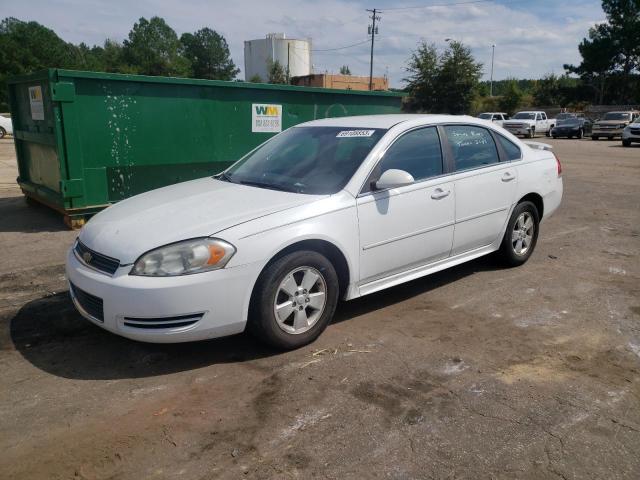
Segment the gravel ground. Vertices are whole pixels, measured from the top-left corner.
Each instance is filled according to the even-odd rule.
[[[565,196],[561,210],[543,224],[536,252],[524,267],[502,270],[488,257],[339,306],[338,318],[314,344],[287,354],[266,349],[245,335],[193,344],[153,345],[132,342],[100,330],[75,314],[66,291],[62,258],[76,235],[64,228],[60,217],[45,208],[27,207],[14,183],[16,172],[12,141],[0,140],[0,477],[18,479],[254,478],[409,479],[415,478],[640,479],[640,146],[623,149],[619,141],[551,140],[565,169]]]

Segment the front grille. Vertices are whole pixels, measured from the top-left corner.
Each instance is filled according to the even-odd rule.
[[[152,318],[130,317],[124,317],[124,325],[128,327],[142,329],[165,329],[185,327],[197,323],[204,315],[204,313],[199,313],[195,314],[183,315],[177,316]]]
[[[83,310],[87,313],[101,322],[104,322],[103,300],[80,289],[70,282],[70,287],[72,291],[72,295]]]
[[[120,261],[116,259],[103,255],[88,248],[78,240],[75,246],[75,251],[78,257],[82,262],[95,269],[110,274],[108,275],[113,275],[119,267]]]
[[[514,128],[514,129],[518,128],[522,128],[524,126],[521,124],[507,124],[503,126],[508,129],[510,128]]]
[[[634,128],[630,129],[630,133],[634,135],[640,135],[640,128],[636,129],[632,129]]]

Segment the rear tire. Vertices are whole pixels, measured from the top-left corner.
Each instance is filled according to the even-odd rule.
[[[0,127],[0,139],[1,139],[5,137],[7,132],[6,131],[3,127]]]
[[[600,139],[599,138],[599,137],[594,135],[593,136],[592,134],[591,139],[595,141]]]
[[[295,349],[314,341],[326,328],[334,316],[339,294],[339,281],[334,267],[326,257],[314,251],[295,251],[274,261],[263,270],[257,282],[252,296],[248,326],[248,331],[261,341],[279,349]]]
[[[513,267],[522,265],[527,261],[533,252],[537,242],[539,227],[539,214],[535,205],[532,202],[526,201],[517,205],[514,209],[508,223],[499,252],[500,257],[507,266]]]

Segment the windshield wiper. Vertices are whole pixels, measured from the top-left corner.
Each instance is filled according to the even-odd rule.
[[[278,185],[271,184],[262,182],[254,181],[243,180],[243,181],[238,182],[243,185],[252,186],[280,191],[284,191],[296,193],[300,193],[297,189],[289,187]]]
[[[233,183],[231,179],[231,176],[226,173],[227,172],[223,172],[214,177],[219,180],[228,182]]]

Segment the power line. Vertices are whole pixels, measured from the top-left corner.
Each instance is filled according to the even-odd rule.
[[[350,48],[361,45],[367,43],[369,43],[369,39],[353,44],[340,47],[324,49],[313,49],[310,51],[315,52],[323,52],[340,50]]]

